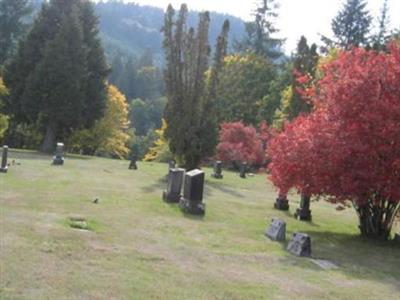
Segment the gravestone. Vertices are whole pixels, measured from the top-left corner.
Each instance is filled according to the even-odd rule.
[[[265,233],[266,236],[275,241],[285,241],[286,237],[286,223],[282,220],[273,218],[271,224]]]
[[[64,152],[64,144],[62,143],[57,143],[55,154],[53,157],[53,165],[63,165],[64,163],[64,156],[63,158]]]
[[[306,234],[297,232],[298,233],[294,233],[288,245],[287,250],[291,253],[298,256],[310,257],[311,255],[311,241],[310,237]]]
[[[2,157],[0,168],[0,173],[7,173],[8,169],[7,161],[8,157],[8,146],[4,145],[6,146],[3,146]]]
[[[287,195],[279,195],[274,204],[274,208],[278,210],[287,211],[289,209],[289,205],[288,200],[286,196]]]
[[[180,207],[185,213],[197,215],[205,215],[205,205],[203,202],[204,180],[205,175],[203,171],[196,169],[186,173],[184,183],[184,188],[183,197],[181,197],[179,204]]]
[[[242,162],[240,166],[240,174],[239,174],[241,178],[246,178],[247,164],[247,162]]]
[[[136,170],[138,169],[137,164],[137,156],[133,155],[132,155],[130,160],[129,169],[130,170]]]
[[[163,191],[163,199],[165,202],[172,203],[177,203],[180,201],[181,195],[182,186],[185,170],[180,168],[173,168],[169,170],[169,171],[167,187],[167,191]]]
[[[310,207],[310,197],[304,194],[301,195],[300,208],[297,209],[295,215],[294,213],[295,218],[300,220],[303,221],[311,221],[312,217]]]
[[[222,169],[222,162],[220,161],[215,161],[213,166],[213,170],[214,172],[211,176],[217,179],[221,179],[223,178]]]

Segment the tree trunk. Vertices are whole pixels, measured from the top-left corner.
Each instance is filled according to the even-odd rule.
[[[356,208],[359,218],[360,223],[359,228],[362,236],[369,238],[377,239],[382,240],[389,240],[390,234],[396,215],[399,211],[400,207],[400,203],[396,203],[390,202],[385,199],[379,199],[379,200],[375,197],[368,201],[365,205]]]
[[[44,140],[42,144],[41,150],[46,153],[53,153],[55,149],[55,146],[56,132],[54,123],[50,122],[49,123],[47,126],[46,133]]]

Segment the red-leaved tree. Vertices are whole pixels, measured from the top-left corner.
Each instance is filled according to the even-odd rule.
[[[217,157],[223,161],[235,163],[237,164],[244,161],[251,165],[261,166],[265,158],[265,152],[262,141],[256,129],[252,126],[247,126],[239,121],[240,122],[224,123],[222,124],[219,136],[220,141],[217,147]]]
[[[301,116],[285,126],[284,131],[273,138],[268,145],[268,155],[271,160],[270,169],[270,178],[283,195],[292,187],[305,194],[328,196],[334,203],[351,200],[359,216],[361,234],[368,237],[388,239],[394,220],[400,208],[400,45],[391,44],[387,53],[354,49],[348,52],[342,52],[336,60],[323,66],[324,77],[308,92],[314,107],[313,112],[306,116]]]

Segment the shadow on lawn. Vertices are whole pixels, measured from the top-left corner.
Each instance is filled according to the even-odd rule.
[[[146,193],[150,193],[156,191],[160,191],[161,194],[162,192],[162,191],[166,189],[166,182],[165,177],[161,177],[156,180],[157,181],[151,181],[153,182],[149,185],[144,187],[141,187],[141,190]]]
[[[230,188],[226,185],[217,183],[218,182],[207,181],[205,184],[205,195],[208,196],[212,195],[212,189],[215,189],[232,196],[238,197],[240,198],[245,196],[242,193],[238,192],[235,190]]]
[[[338,271],[346,275],[358,279],[363,279],[379,281],[385,284],[394,284],[396,289],[400,291],[400,285],[398,281],[400,277],[400,245],[395,245],[393,241],[377,241],[364,238],[357,234],[350,234],[321,231],[307,231],[303,231],[311,236],[312,244],[312,258],[328,260],[339,266]],[[311,264],[306,264],[314,269],[324,270]],[[281,245],[286,248],[287,243]]]

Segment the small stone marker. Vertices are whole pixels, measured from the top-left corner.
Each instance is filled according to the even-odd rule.
[[[205,215],[205,204],[201,201],[203,201],[204,179],[205,175],[203,171],[196,169],[186,173],[184,183],[184,190],[183,197],[181,197],[179,204],[180,207],[185,213],[197,215]]]
[[[279,195],[274,204],[274,208],[278,210],[287,211],[289,209],[289,205],[288,200],[286,196],[287,195]]]
[[[247,164],[247,162],[242,162],[241,166],[240,167],[240,172],[239,176],[242,178],[246,178]]]
[[[304,194],[301,195],[300,208],[297,209],[295,215],[294,213],[295,218],[300,220],[303,221],[311,221],[312,219],[312,217],[310,207],[310,197]]]
[[[339,267],[335,264],[332,262],[328,260],[316,259],[311,259],[312,262],[320,267],[325,270],[327,270],[338,269]]]
[[[8,157],[8,146],[4,145],[3,148],[2,154],[2,158],[0,168],[0,173],[7,173],[8,169],[7,161]]]
[[[293,234],[292,238],[289,243],[287,249],[289,252],[295,255],[305,257],[310,257],[311,255],[311,241],[310,237],[306,234],[297,232]]]
[[[286,237],[286,223],[282,220],[273,218],[270,226],[265,233],[266,236],[275,241],[285,241]]]
[[[64,156],[63,158],[64,152],[64,144],[62,143],[57,143],[55,155],[53,157],[53,165],[63,165],[64,163]]]
[[[178,203],[180,200],[184,174],[186,170],[179,168],[173,168],[169,170],[169,171],[167,187],[167,191],[163,191],[163,199],[165,202],[172,203]]]
[[[137,156],[133,155],[132,155],[130,160],[129,169],[130,170],[136,170],[138,169],[137,164]]]
[[[220,161],[215,161],[213,166],[213,170],[214,172],[211,176],[217,179],[221,179],[223,178],[222,169],[222,162]]]

